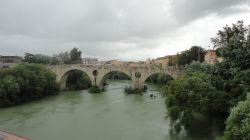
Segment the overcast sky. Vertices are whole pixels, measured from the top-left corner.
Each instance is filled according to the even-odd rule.
[[[22,55],[26,52],[35,53],[40,53],[50,55],[69,50],[74,47],[78,48],[83,52],[83,56],[94,57],[105,59],[134,60],[144,60],[148,58],[154,58],[167,55],[174,54],[189,48],[193,45],[199,45],[205,48],[213,48],[210,42],[210,38],[215,36],[217,31],[227,24],[235,23],[239,20],[244,20],[246,25],[250,24],[250,0],[0,0],[0,55]]]

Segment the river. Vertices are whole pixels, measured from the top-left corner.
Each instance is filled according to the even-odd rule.
[[[138,95],[127,95],[123,93],[124,86],[129,85],[130,81],[113,81],[109,83],[106,92],[99,94],[89,94],[86,90],[80,91],[69,91],[60,93],[59,95],[47,97],[40,100],[24,104],[9,108],[0,109],[0,129],[26,137],[32,140],[211,140],[207,135],[188,137],[183,136],[174,138],[169,135],[169,121],[165,119],[166,109],[164,102],[164,100],[154,86],[149,85],[149,89],[146,94],[142,96]],[[149,94],[153,94],[157,97],[153,99],[149,97]]]

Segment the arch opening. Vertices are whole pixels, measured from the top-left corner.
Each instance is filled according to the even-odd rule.
[[[101,86],[105,87],[106,85],[107,87],[108,83],[116,80],[122,80],[126,81],[131,80],[131,76],[130,76],[124,72],[118,71],[112,71],[103,76],[103,77],[101,81]]]
[[[69,71],[68,71],[63,75],[61,79],[60,86],[61,90],[82,90],[90,88],[92,85],[92,83],[89,76],[84,71],[76,69],[74,69]]]
[[[159,85],[163,86],[161,85],[166,85],[175,78],[173,78],[173,77],[168,74],[164,73],[155,73],[153,74],[152,74],[146,78],[147,79],[143,82],[145,83],[149,83]]]

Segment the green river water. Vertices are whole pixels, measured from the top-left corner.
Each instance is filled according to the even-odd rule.
[[[137,95],[126,95],[123,91],[125,86],[131,83],[128,81],[114,81],[109,83],[106,92],[99,94],[89,94],[86,90],[80,91],[75,91],[63,92],[58,95],[45,98],[41,100],[28,103],[9,108],[0,109],[0,129],[6,131],[26,137],[32,140],[209,140],[212,138],[205,134],[191,137],[180,136],[182,137],[171,137],[169,134],[169,121],[165,119],[166,109],[164,102],[164,100],[154,86],[149,85],[149,90],[143,96]],[[155,99],[150,99],[149,94],[157,95]]]

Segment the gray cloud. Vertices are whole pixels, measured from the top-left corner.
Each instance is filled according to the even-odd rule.
[[[177,36],[174,36],[176,31],[186,26],[186,24],[191,23],[198,19],[206,17],[212,14],[224,17],[232,16],[233,14],[249,12],[249,2],[246,0],[205,0],[201,1],[197,0],[110,0],[103,1],[95,0],[75,0],[71,1],[65,0],[11,0],[7,1],[0,1],[0,54],[16,54],[20,55],[26,52],[52,54],[68,50],[75,46],[79,47],[87,56],[97,56],[103,58],[132,59],[143,59],[148,55],[152,56],[153,50],[160,49],[166,41]]]
[[[250,1],[246,0],[200,0],[172,0],[171,3],[172,4],[171,9],[172,12],[175,16],[178,21],[179,22],[183,23],[190,21],[192,21],[198,18],[203,17],[210,14],[219,14],[217,15],[223,14],[224,16],[229,15],[236,12],[244,12],[244,10],[239,8],[234,7],[240,5],[248,5]]]

